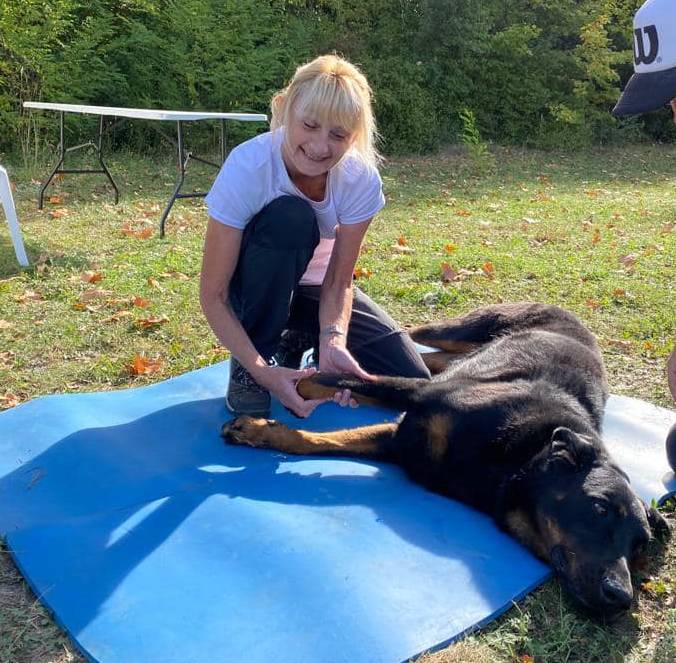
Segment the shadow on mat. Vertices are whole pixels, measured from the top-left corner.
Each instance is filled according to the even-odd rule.
[[[79,596],[78,622],[66,624],[74,636],[88,625],[118,585],[151,553],[164,543],[192,513],[214,495],[263,503],[324,507],[357,506],[369,509],[380,525],[389,528],[398,538],[437,557],[463,560],[476,587],[489,603],[497,592],[494,579],[481,572],[485,559],[475,545],[477,537],[485,537],[488,518],[412,484],[398,467],[366,461],[334,460],[326,475],[306,473],[330,458],[284,456],[277,452],[224,445],[217,432],[227,415],[220,398],[175,405],[125,424],[81,430],[62,439],[0,480],[0,529],[9,532],[35,527],[35,531],[85,525],[88,519],[105,514],[108,530],[86,542],[86,549],[101,562],[85,596]],[[302,570],[309,582],[326,582],[312,563]],[[507,536],[493,530],[491,547]],[[455,530],[443,521],[456,518],[463,530]],[[133,525],[129,512],[142,514]],[[312,429],[312,418],[303,425]],[[14,551],[21,563],[21,549]],[[147,504],[156,501],[151,510]]]

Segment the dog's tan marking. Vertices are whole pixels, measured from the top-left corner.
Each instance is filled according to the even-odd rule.
[[[424,425],[427,436],[427,453],[429,457],[433,462],[437,462],[441,460],[447,452],[452,425],[451,417],[441,414],[435,414],[428,418]]]
[[[323,433],[317,433],[291,429],[283,424],[269,420],[242,416],[223,425],[221,435],[236,444],[244,444],[254,447],[272,448],[291,454],[346,454],[358,456],[380,457],[384,455],[384,444],[395,432],[398,424],[394,423],[381,424],[353,429]]]
[[[506,517],[506,528],[513,536],[537,555],[544,560],[548,560],[548,549],[525,512],[521,510],[513,510],[508,513]]]
[[[449,363],[456,355],[452,353],[441,351],[434,351],[436,352],[422,353],[421,356],[423,362],[433,375],[439,374],[447,368]]]
[[[319,384],[314,381],[312,375],[311,377],[302,379],[296,384],[297,392],[305,399],[315,399],[332,398],[339,389]],[[382,405],[377,399],[364,396],[353,392],[351,396],[358,404],[377,405]]]

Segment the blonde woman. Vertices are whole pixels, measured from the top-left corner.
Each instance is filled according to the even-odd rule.
[[[298,370],[301,352],[314,346],[321,371],[352,374],[367,380],[374,374],[430,377],[410,339],[383,310],[353,285],[353,272],[362,242],[373,216],[385,205],[375,145],[376,131],[368,82],[355,65],[329,54],[298,68],[290,84],[272,98],[271,131],[237,146],[227,158],[206,199],[209,217],[204,249],[200,297],[204,314],[220,342],[232,352],[227,404],[232,413],[268,416],[271,393],[298,416],[307,417],[322,400],[305,400],[296,392],[295,383],[316,369]],[[341,405],[354,405],[348,392],[337,393],[333,399]]]

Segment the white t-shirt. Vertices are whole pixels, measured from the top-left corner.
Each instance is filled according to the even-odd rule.
[[[300,283],[307,285],[322,285],[333,246],[337,224],[356,224],[372,218],[385,204],[381,179],[377,169],[363,162],[355,152],[351,151],[328,173],[325,198],[319,202],[310,199],[299,191],[290,179],[282,158],[283,128],[262,134],[239,145],[230,152],[205,200],[211,217],[221,223],[241,230],[260,210],[276,198],[285,195],[299,196],[308,202],[315,212],[320,233],[320,242]]]

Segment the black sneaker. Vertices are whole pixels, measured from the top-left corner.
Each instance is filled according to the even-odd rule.
[[[316,354],[318,346],[318,336],[307,332],[287,329],[283,330],[278,350],[274,358],[276,365],[297,370],[300,366],[303,356],[307,350],[314,348]]]
[[[271,398],[268,391],[256,383],[250,374],[233,356],[230,361],[230,374],[228,390],[225,400],[227,408],[236,416],[245,415],[267,418],[270,413]]]

